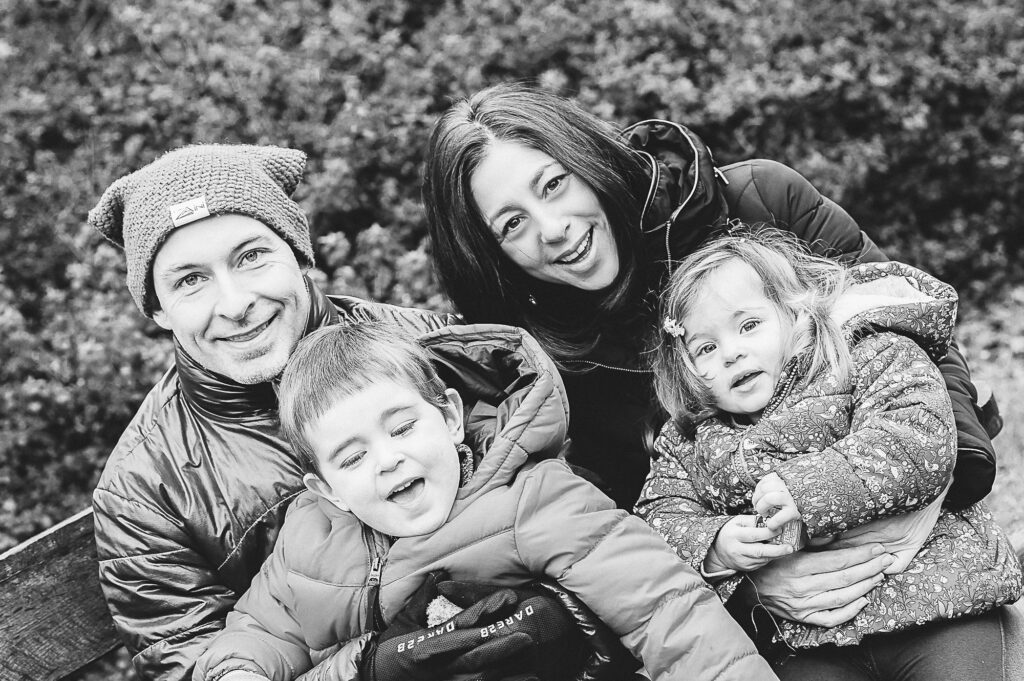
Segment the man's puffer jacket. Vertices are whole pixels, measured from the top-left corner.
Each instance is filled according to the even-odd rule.
[[[93,496],[100,581],[120,636],[132,654],[136,671],[145,679],[189,679],[193,665],[271,551],[289,502],[303,489],[299,462],[278,433],[277,402],[272,384],[242,385],[206,371],[176,345],[176,362],[146,398],[110,456]],[[456,318],[342,297],[329,299],[308,281],[311,303],[306,332],[346,319],[390,319],[420,333],[455,322]]]
[[[690,129],[667,121],[644,121],[622,131],[625,141],[644,155],[650,163],[649,186],[641,221],[649,262],[671,265],[685,258],[704,242],[729,228],[734,221],[788,230],[810,245],[813,251],[848,263],[884,261],[888,259],[845,210],[822,195],[796,170],[770,160],[751,160],[716,168],[708,148]],[[586,359],[566,363],[562,375],[568,392],[572,413],[570,434],[573,444],[568,461],[596,473],[600,487],[621,507],[632,508],[647,475],[654,437],[664,420],[652,407],[656,401],[637,337],[627,344],[600,343]],[[990,438],[981,424],[976,391],[964,358],[954,345],[939,365],[952,401],[958,432],[958,456],[953,486],[946,496],[947,507],[964,508],[989,494],[995,474],[995,457]]]
[[[402,610],[429,572],[443,568],[455,579],[518,587],[542,576],[556,580],[590,607],[640,660],[652,679],[775,679],[774,674],[702,579],[644,521],[619,509],[593,486],[572,473],[562,459],[569,411],[557,370],[534,339],[518,328],[479,324],[440,330],[420,338],[448,386],[461,393],[467,417],[467,444],[482,456],[471,478],[459,489],[448,521],[433,534],[389,540],[361,524],[354,516],[307,492],[293,504],[272,555],[196,668],[197,681],[212,681],[233,670],[245,669],[277,681],[289,681],[332,653],[338,644],[370,631],[377,615],[387,624]]]

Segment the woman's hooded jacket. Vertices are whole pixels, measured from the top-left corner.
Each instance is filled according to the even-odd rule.
[[[871,521],[902,516],[928,507],[946,489],[956,456],[956,439],[949,397],[934,362],[947,351],[956,314],[956,294],[951,287],[918,270],[894,261],[857,266],[849,272],[854,283],[836,305],[851,345],[853,368],[845,380],[828,371],[808,380],[782,381],[757,424],[738,427],[717,416],[698,423],[692,438],[681,434],[673,421],[665,425],[657,444],[658,455],[636,509],[681,555],[699,570],[722,526],[737,514],[753,514],[751,495],[759,479],[772,471],[781,477],[797,504],[809,537],[837,537],[849,546],[879,540],[862,535]],[[943,509],[921,538],[907,565],[867,594],[868,604],[849,622],[829,629],[780,619],[780,635],[792,647],[857,644],[864,635],[898,630],[924,622],[980,613],[1017,599],[1021,593],[1021,567],[1008,541],[980,501],[964,510]],[[742,578],[735,575],[718,584],[719,593],[727,599]]]
[[[232,669],[247,669],[276,680],[293,678],[331,652],[339,643],[371,631],[376,613],[389,624],[432,570],[444,569],[455,579],[518,587],[540,577],[553,578],[587,604],[643,663],[653,678],[766,679],[775,677],[743,632],[723,608],[715,593],[642,520],[618,509],[594,487],[571,472],[562,458],[568,415],[567,401],[555,366],[529,334],[512,327],[479,325],[445,328],[420,338],[447,385],[457,390],[464,399],[468,445],[481,456],[472,477],[459,489],[448,521],[433,534],[389,541],[325,500],[306,494],[293,503],[272,556],[197,666],[197,679],[213,679]]]
[[[665,263],[668,269],[709,239],[727,230],[733,221],[754,225],[763,224],[792,232],[819,254],[834,257],[846,263],[883,261],[888,259],[840,206],[822,195],[798,172],[772,160],[751,160],[716,168],[710,150],[691,130],[669,121],[649,120],[627,127],[621,135],[649,161],[649,186],[640,221],[649,263]],[[594,472],[597,484],[623,508],[632,508],[649,469],[651,444],[664,418],[652,407],[656,402],[643,353],[643,339],[635,337],[624,343],[602,342],[586,359],[566,362],[562,373],[572,410],[570,463]],[[990,439],[978,419],[977,395],[964,360],[954,346],[939,364],[953,402],[959,434],[959,453],[954,483],[946,498],[946,505],[959,509],[984,497],[990,491],[995,473],[995,458]]]

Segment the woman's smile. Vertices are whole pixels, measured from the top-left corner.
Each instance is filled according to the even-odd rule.
[[[571,265],[580,261],[588,255],[591,251],[591,247],[593,243],[593,237],[594,229],[592,228],[586,232],[582,241],[567,255],[556,260],[556,263]]]

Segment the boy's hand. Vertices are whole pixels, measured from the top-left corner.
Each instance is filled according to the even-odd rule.
[[[755,487],[752,498],[754,510],[765,519],[765,528],[774,531],[779,530],[787,523],[801,518],[800,512],[789,490],[781,478],[774,472],[763,477]]]
[[[778,530],[757,526],[757,517],[752,515],[740,515],[732,518],[721,528],[704,562],[704,570],[708,573],[720,572],[724,570],[753,571],[777,558],[793,553],[793,547],[787,544],[773,544],[768,541],[778,534]]]

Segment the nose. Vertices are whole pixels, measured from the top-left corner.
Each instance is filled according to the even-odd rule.
[[[254,306],[256,295],[250,287],[236,277],[227,275],[221,277],[218,292],[218,297],[216,309],[217,314],[223,317],[234,320],[242,320],[247,316]]]
[[[399,447],[393,446],[381,446],[378,461],[378,469],[381,474],[393,472],[404,462],[405,458],[404,454]]]
[[[726,366],[730,366],[747,355],[747,350],[745,344],[739,340],[722,340],[720,343],[720,350],[723,361]]]
[[[569,227],[569,221],[559,214],[551,214],[540,217],[540,238],[543,244],[551,244],[560,242],[565,240]]]

